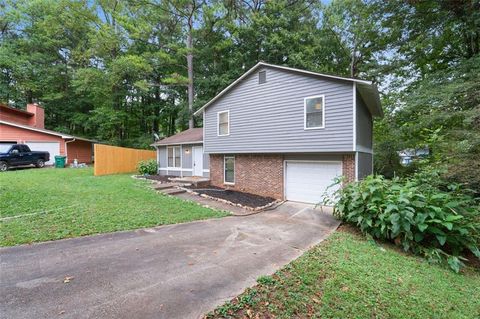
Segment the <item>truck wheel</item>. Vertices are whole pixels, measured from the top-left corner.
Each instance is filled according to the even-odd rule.
[[[7,171],[8,169],[8,164],[5,162],[4,161],[0,161],[0,171],[3,172]]]
[[[35,165],[37,168],[42,168],[46,165],[45,164],[44,160],[41,159],[37,160],[37,161]]]

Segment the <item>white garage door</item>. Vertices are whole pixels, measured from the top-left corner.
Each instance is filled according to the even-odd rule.
[[[318,203],[322,200],[324,193],[328,187],[334,182],[334,178],[342,175],[342,162],[304,162],[286,161],[286,181],[285,186],[286,198],[287,200],[311,203]],[[334,192],[339,186],[328,188],[328,193]]]
[[[46,151],[50,153],[50,160],[45,164],[48,165],[53,165],[55,160],[54,158],[56,155],[60,155],[60,146],[59,142],[26,142],[25,144],[29,146],[32,151]]]

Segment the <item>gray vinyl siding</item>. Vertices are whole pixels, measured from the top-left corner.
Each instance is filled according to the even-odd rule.
[[[370,153],[357,152],[357,157],[357,162],[356,160],[358,166],[357,171],[357,178],[360,180],[373,173],[373,155]]]
[[[266,83],[258,85],[258,71],[253,73],[234,87],[227,93],[205,109],[204,128],[204,152],[209,153],[278,153],[301,152],[353,152],[353,84],[348,81],[329,79],[323,79],[289,71],[265,67],[258,70],[266,70]],[[325,129],[304,130],[304,98],[317,95],[325,95]],[[230,136],[217,136],[217,112],[230,110]]]
[[[158,167],[161,168],[166,168],[167,166],[167,153],[166,146],[159,146],[158,149]]]
[[[359,94],[357,94],[356,101],[356,133],[357,151],[371,153],[372,151],[372,144],[373,124],[372,117],[365,104]]]
[[[209,178],[210,176],[210,171],[209,173],[210,165],[209,167],[210,162],[210,158],[209,154],[208,154],[204,152],[203,157],[203,177],[205,177]],[[209,171],[204,171],[207,170]]]
[[[204,152],[203,157],[203,170],[209,170],[209,160],[210,158],[208,154]]]
[[[159,173],[160,175],[187,176],[192,176],[193,172],[193,146],[198,146],[201,144],[186,144],[182,145],[170,145],[173,146],[181,146],[181,168],[183,169],[183,173],[178,169],[167,169],[167,146],[158,146],[158,157]],[[209,155],[204,153],[203,156],[203,169],[208,171],[209,167]],[[203,172],[203,176],[209,177],[209,172]],[[185,169],[191,170],[187,172]]]
[[[193,165],[192,164],[192,154],[193,154],[191,145],[182,145],[182,168],[187,169],[192,169]]]
[[[187,171],[183,171],[183,175],[182,174],[182,172],[178,170],[171,170],[165,171],[167,170],[161,170],[160,172],[159,170],[159,175],[177,176],[180,177],[180,176],[192,176],[192,172]]]
[[[181,176],[181,171],[177,170],[179,171],[170,170],[168,171],[164,170],[160,170],[159,173],[159,175],[177,176]]]

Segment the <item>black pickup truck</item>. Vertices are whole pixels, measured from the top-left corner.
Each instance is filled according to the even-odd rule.
[[[0,171],[6,171],[10,167],[15,166],[34,165],[40,168],[44,167],[46,162],[50,161],[50,156],[49,152],[41,151],[31,151],[27,145],[21,144],[15,144],[10,147],[6,152],[0,152]]]

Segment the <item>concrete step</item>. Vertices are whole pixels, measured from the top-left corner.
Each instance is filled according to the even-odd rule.
[[[160,184],[157,184],[152,187],[156,190],[160,190],[169,189],[176,186],[180,186],[179,185],[178,183],[164,183]]]
[[[165,189],[160,191],[163,193],[169,195],[174,195],[183,193],[187,192],[185,190],[176,188],[171,188],[169,189]]]

